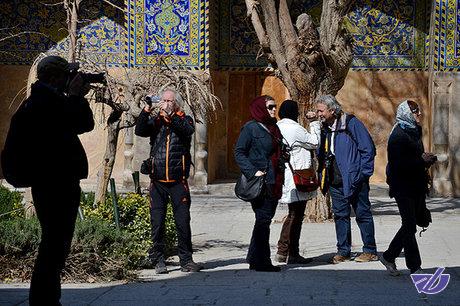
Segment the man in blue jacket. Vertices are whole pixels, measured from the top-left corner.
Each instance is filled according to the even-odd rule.
[[[331,196],[337,239],[337,253],[330,261],[335,264],[350,260],[351,246],[351,225],[350,220],[351,206],[354,210],[356,215],[356,221],[359,227],[364,246],[362,254],[355,258],[356,262],[378,261],[375,239],[373,218],[370,207],[369,194],[369,179],[374,170],[375,146],[369,133],[361,121],[352,115],[343,112],[341,106],[334,96],[326,95],[318,98],[316,102],[316,111],[322,123],[322,133],[321,142],[318,154],[319,168],[318,168],[322,192],[326,194],[328,190]]]

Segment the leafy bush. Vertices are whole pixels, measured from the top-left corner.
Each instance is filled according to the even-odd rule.
[[[106,281],[116,279],[126,279],[133,276],[133,270],[139,268],[151,244],[149,197],[131,193],[118,197],[119,221],[121,228],[117,228],[114,220],[113,207],[111,199],[95,208],[92,207],[94,194],[82,194],[81,206],[85,220],[77,220],[73,242],[64,273],[64,279],[72,281],[82,281],[89,282],[97,280]],[[17,217],[8,219],[0,219],[0,273],[0,280],[26,281],[30,279],[31,274],[40,239],[40,227],[37,218],[26,219]],[[171,206],[169,203],[166,220],[166,255],[172,255],[172,251],[175,250],[176,238],[175,225]],[[20,198],[15,194],[4,192],[5,198],[10,197],[7,203],[20,203]]]
[[[83,281],[123,279],[130,278],[133,274],[132,270],[136,268],[136,264],[144,255],[136,252],[135,241],[130,233],[124,230],[117,230],[107,222],[89,219],[76,222],[75,232],[70,254],[66,262],[64,273],[64,278],[71,281]],[[0,267],[0,280],[7,280],[25,281],[30,279],[40,239],[40,228],[38,220],[34,218],[28,219],[17,218],[0,222]]]
[[[150,210],[149,195],[142,196],[135,193],[129,193],[117,197],[119,216],[119,220],[120,228],[129,232],[133,237],[136,243],[133,246],[137,252],[146,254],[151,245]],[[84,216],[87,218],[106,221],[115,226],[114,208],[112,200],[109,196],[105,203],[101,203],[94,209],[92,205],[94,197],[90,194],[86,194],[82,197],[81,206]],[[169,256],[174,254],[177,237],[171,203],[168,203],[165,225],[166,243],[166,255]]]
[[[4,186],[0,186],[0,218],[1,220],[14,218],[15,217],[23,216],[24,212],[22,208],[23,208],[22,201],[22,196],[19,192],[15,191],[11,191]]]
[[[141,254],[136,246],[136,242],[132,234],[125,230],[118,230],[112,225],[102,220],[91,219],[87,219],[82,221],[77,222],[70,255],[64,272],[67,277],[76,280],[82,280],[87,281],[91,279],[99,279],[106,280],[130,278],[133,274],[132,270],[138,268],[137,263],[145,256],[141,251]]]
[[[29,219],[15,218],[15,219],[0,221],[0,255],[6,255],[14,257],[20,257],[35,252],[38,248],[41,232],[39,223],[36,218]]]

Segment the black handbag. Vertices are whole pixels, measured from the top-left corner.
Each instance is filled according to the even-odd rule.
[[[416,224],[421,227],[423,228],[427,228],[432,221],[431,213],[428,208],[425,207],[427,206],[422,206],[424,207],[420,207],[416,212]]]
[[[146,175],[153,175],[154,165],[154,159],[153,157],[156,152],[158,148],[161,144],[163,140],[165,134],[163,129],[159,140],[151,151],[149,158],[143,161],[140,168],[140,173]]]
[[[153,158],[151,157],[142,162],[140,169],[140,173],[147,175],[149,175],[153,173]]]
[[[236,196],[240,199],[248,202],[253,200],[264,194],[265,184],[265,176],[254,176],[248,180],[243,173],[236,183],[234,191]]]

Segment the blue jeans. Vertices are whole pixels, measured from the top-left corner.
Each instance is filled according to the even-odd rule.
[[[344,197],[342,187],[331,187],[329,189],[332,201],[332,209],[334,214],[334,218],[336,230],[338,255],[349,256],[351,251],[351,224],[350,220],[351,208],[352,206],[356,216],[356,221],[359,227],[363,244],[363,252],[368,253],[376,254],[376,248],[373,217],[370,209],[371,205],[369,198],[369,183],[365,180],[351,197],[347,198]]]

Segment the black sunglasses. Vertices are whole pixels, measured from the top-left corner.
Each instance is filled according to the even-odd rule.
[[[269,110],[272,110],[278,106],[275,104],[271,104],[267,106],[268,111]]]

